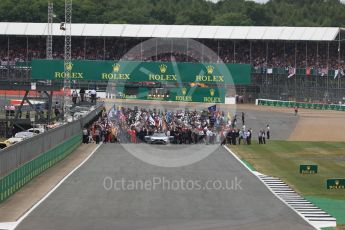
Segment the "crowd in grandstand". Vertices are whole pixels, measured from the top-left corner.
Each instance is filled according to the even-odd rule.
[[[83,130],[83,143],[96,142],[96,144],[101,142],[105,143],[109,142],[116,143],[143,143],[147,141],[145,137],[151,136],[155,133],[163,133],[170,138],[170,143],[175,144],[196,144],[200,143],[209,144],[232,144],[230,145],[244,144],[251,145],[253,132],[252,129],[246,129],[245,122],[245,113],[241,114],[241,122],[236,114],[232,117],[230,113],[226,114],[222,111],[211,109],[203,111],[184,111],[180,110],[174,111],[163,111],[154,109],[136,108],[132,109],[122,107],[117,109],[113,108],[109,111],[107,116],[100,118],[88,129]],[[266,143],[265,137],[270,138],[269,131],[269,125],[266,130],[260,130],[258,138],[260,144]]]
[[[276,41],[272,42],[260,41],[256,41],[206,40],[198,41],[211,49],[216,55],[208,55],[204,53],[204,57],[201,57],[201,44],[195,43],[187,45],[186,43],[185,47],[173,48],[174,44],[167,42],[157,43],[157,53],[155,48],[147,48],[149,45],[155,47],[156,44],[148,44],[142,39],[129,39],[109,38],[105,39],[97,38],[72,38],[72,55],[73,59],[105,60],[120,60],[165,61],[198,62],[217,62],[222,61],[225,63],[251,63],[254,67],[259,68],[263,67],[267,68],[282,67],[312,68],[345,69],[345,52],[341,52],[345,47],[343,42],[339,48],[338,42],[323,43],[311,42],[292,42]],[[0,59],[2,65],[13,64],[18,61],[23,61],[35,59],[41,59],[46,57],[46,42],[44,37],[31,37],[27,39],[24,37],[10,37],[10,40],[3,36],[0,40]],[[64,55],[64,40],[60,37],[54,38],[53,53],[53,59],[63,59]],[[139,44],[143,41],[144,47],[137,46],[135,49],[129,52],[132,48]]]

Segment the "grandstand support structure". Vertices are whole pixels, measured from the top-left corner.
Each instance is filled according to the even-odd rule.
[[[52,36],[53,32],[53,19],[54,15],[53,10],[53,2],[49,1],[48,2],[48,16],[47,33],[47,37],[46,54],[46,58],[51,60],[52,58],[53,60],[53,40]]]
[[[2,81],[0,85],[0,90],[7,91],[21,91],[25,93],[18,107],[16,108],[14,117],[10,117],[6,114],[5,118],[0,118],[0,125],[4,124],[5,128],[5,132],[4,133],[5,137],[9,137],[13,134],[13,130],[18,130],[23,131],[27,129],[27,127],[32,126],[30,115],[27,117],[23,115],[25,111],[32,111],[34,114],[34,123],[46,124],[50,124],[53,120],[51,115],[52,113],[52,108],[53,92],[61,89],[61,84],[54,84],[48,85],[43,83],[39,83],[35,84],[36,88],[33,90],[31,82],[22,82]],[[44,113],[36,106],[31,102],[36,100],[43,101],[46,105],[46,113]],[[23,109],[24,103],[27,103],[30,107],[30,109]]]
[[[65,34],[64,55],[64,71],[65,75],[64,84],[64,116],[66,117],[68,114],[68,110],[67,108],[71,105],[71,101],[69,96],[71,89],[70,75],[73,67],[72,65],[71,58],[72,54],[71,53],[71,46],[72,46],[71,42],[72,18],[72,0],[65,0]]]

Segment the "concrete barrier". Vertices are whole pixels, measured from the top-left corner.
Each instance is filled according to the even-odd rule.
[[[103,108],[103,104],[99,104],[94,110],[89,113],[84,117],[74,121],[58,127],[23,141],[0,151],[0,177],[4,176],[29,161],[37,157],[58,145],[68,140],[76,135],[81,134],[83,127],[91,121],[101,112]]]

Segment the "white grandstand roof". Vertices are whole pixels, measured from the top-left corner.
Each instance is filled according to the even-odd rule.
[[[128,24],[72,24],[72,36],[103,37],[135,37],[148,38],[152,37],[171,38],[183,38],[206,39],[222,39],[245,40],[281,40],[304,41],[332,41],[336,39],[340,29],[336,27],[275,27],[241,26],[206,26],[184,25],[150,25]],[[26,23],[0,22],[0,35],[42,36],[47,35],[47,23]],[[54,23],[53,28],[53,36],[64,36],[64,32],[60,30],[60,23]]]

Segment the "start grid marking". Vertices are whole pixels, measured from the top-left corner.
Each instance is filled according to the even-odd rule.
[[[258,176],[268,188],[290,206],[297,212],[310,222],[313,226],[319,229],[325,227],[336,226],[336,219],[310,202],[305,199],[288,186],[288,185],[278,178],[267,176],[257,172],[253,173]]]

